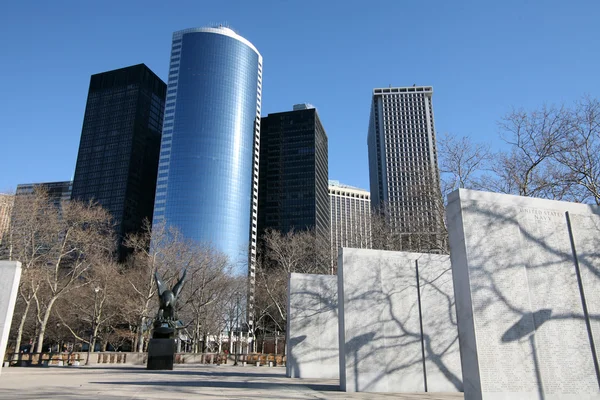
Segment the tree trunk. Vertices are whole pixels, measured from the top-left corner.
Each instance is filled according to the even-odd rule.
[[[99,327],[97,323],[98,322],[95,322],[95,326],[93,334],[93,341],[94,345],[92,348],[92,352],[96,351],[95,350],[95,344],[97,340],[98,336]],[[102,349],[102,347],[100,351],[104,351]]]
[[[37,324],[36,324],[33,336],[32,343],[31,351],[33,352],[33,349],[35,349],[37,345],[37,336],[38,328]],[[30,339],[31,341],[31,336]]]
[[[228,341],[229,353],[233,354],[232,351],[233,347],[232,343],[232,331],[230,327],[228,334]]]
[[[138,337],[137,333],[136,336],[135,334],[132,340],[132,347],[130,347],[134,350],[132,351],[136,351],[137,349]]]
[[[26,302],[26,306],[24,311],[21,317],[21,320],[19,324],[15,345],[15,353],[19,353],[21,344],[23,331],[24,329],[24,325],[26,321],[30,305],[31,305],[31,299],[30,301]]]
[[[195,339],[195,347],[194,352],[196,353],[200,353],[202,352],[202,348],[200,344],[202,336],[201,335],[201,326],[199,321],[196,322],[196,323],[194,335]]]
[[[136,339],[137,341],[137,352],[142,353],[144,349],[143,326],[144,328],[145,317],[141,317],[140,323],[138,327],[138,334]]]
[[[141,312],[142,318],[141,316],[140,324],[138,328],[138,336],[139,340],[138,345],[138,352],[141,352],[140,353],[144,351],[144,326],[147,319],[144,315],[147,313],[149,307],[151,296],[150,298],[150,294],[146,299],[145,304]],[[151,282],[152,284],[154,278],[151,275]]]
[[[45,333],[46,328],[51,312],[54,303],[57,297],[52,297],[48,303],[45,311],[44,316],[40,324],[40,328],[37,339],[37,345],[36,352],[41,353],[43,349],[43,344]]]

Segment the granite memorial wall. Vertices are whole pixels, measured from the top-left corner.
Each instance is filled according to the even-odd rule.
[[[337,277],[332,275],[300,274],[292,273],[289,278],[288,290],[287,349],[286,376],[294,378],[312,378],[335,379],[339,377],[338,319]]]
[[[17,296],[21,273],[21,263],[12,261],[0,261],[0,362],[3,362],[6,349]]]
[[[454,295],[449,256],[415,253],[344,248],[340,251],[338,267],[340,365],[340,390],[351,392],[449,392],[462,390],[462,382],[454,301]]]
[[[530,399],[600,399],[598,357],[600,338],[600,208],[596,206],[489,193],[461,189],[450,194],[447,213],[465,396],[465,400]]]

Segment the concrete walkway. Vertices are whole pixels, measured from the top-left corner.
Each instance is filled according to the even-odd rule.
[[[218,399],[346,399],[463,400],[463,393],[445,394],[394,394],[350,393],[340,392],[338,380],[292,379],[285,377],[285,368],[216,366],[208,365],[177,365],[173,371],[147,371],[143,366],[93,367],[3,368],[0,378],[0,399],[104,399],[108,400],[139,399],[188,399],[195,398]]]

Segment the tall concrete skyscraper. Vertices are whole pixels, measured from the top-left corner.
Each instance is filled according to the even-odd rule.
[[[258,191],[258,180],[262,78],[262,57],[254,45],[228,27],[218,26],[183,30],[173,33],[166,104],[154,213],[154,223],[164,220],[167,225],[177,227],[186,238],[208,244],[227,255],[239,273],[248,273],[252,291],[255,273]],[[252,293],[249,293],[248,304],[252,303]]]
[[[269,228],[283,232],[313,229],[322,240],[328,242],[330,238],[330,216],[328,192],[328,139],[315,108],[310,105],[295,105],[292,111],[270,114],[262,119],[261,132],[262,143],[260,154],[258,232],[260,236]]]
[[[432,102],[433,89],[429,86],[415,86],[411,87],[377,88],[373,90],[368,133],[368,146],[371,198],[373,207],[383,212],[394,230],[403,236],[404,248],[425,250],[423,245],[414,242],[426,238],[436,241],[441,217],[438,211],[439,175],[437,160],[436,140]]]
[[[6,194],[0,193],[0,246],[2,243],[4,234],[8,231],[10,225],[11,215],[15,197],[13,194]]]
[[[143,219],[152,219],[164,105],[167,85],[144,64],[140,64],[124,68],[92,75],[90,83],[77,161],[73,183],[72,198],[85,201],[94,200],[110,212],[114,220],[119,242],[128,234],[141,231]],[[119,254],[122,260],[126,255],[126,249],[120,245]]]
[[[329,191],[331,215],[331,237],[332,259],[332,266],[336,265],[338,250],[341,247],[366,248],[371,248],[371,206],[370,193],[365,190],[342,184],[339,181],[329,180]]]

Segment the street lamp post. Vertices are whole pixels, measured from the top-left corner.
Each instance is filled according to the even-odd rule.
[[[236,293],[236,327],[237,334],[236,338],[235,355],[235,360],[233,365],[236,366],[238,365],[239,349],[240,341],[239,320],[239,304],[240,300],[239,297],[239,293]]]
[[[62,339],[59,332],[60,327],[60,323],[58,322],[56,322],[56,329],[58,342],[57,345],[58,350],[56,351],[60,353],[62,350],[62,345],[61,347],[62,341]]]
[[[89,339],[89,343],[88,348],[87,357],[85,365],[89,365],[90,356],[94,339],[95,338],[96,320],[97,299],[97,295],[101,288],[96,286],[94,289],[95,294],[94,297],[94,305],[92,322],[92,326]]]

